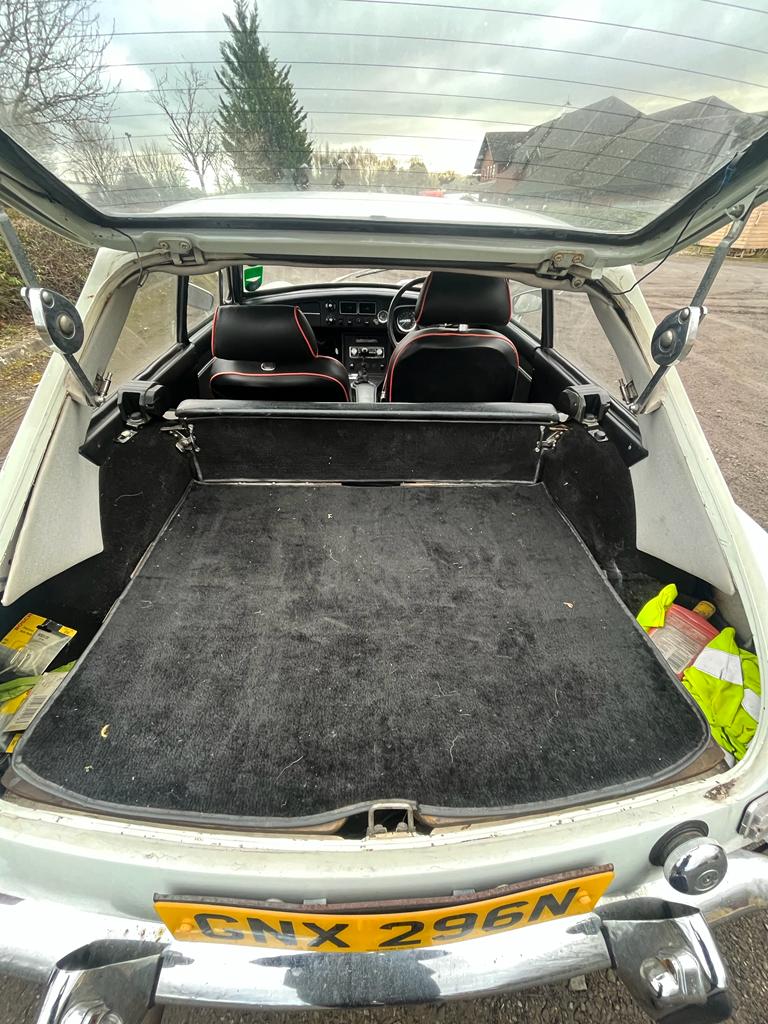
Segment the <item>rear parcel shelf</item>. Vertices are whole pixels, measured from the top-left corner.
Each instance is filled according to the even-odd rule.
[[[566,416],[547,403],[493,403],[476,405],[387,403],[364,405],[337,403],[270,403],[208,399],[184,401],[176,409],[176,425],[193,442],[195,470],[201,480],[327,480],[331,481],[502,480],[534,481],[539,466],[543,441],[553,429],[566,430]]]

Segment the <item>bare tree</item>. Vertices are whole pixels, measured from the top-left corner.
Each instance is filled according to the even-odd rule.
[[[71,145],[69,151],[68,163],[71,171],[81,182],[97,186],[107,191],[115,187],[120,180],[125,169],[125,161],[113,137],[106,126],[75,124],[71,130]]]
[[[101,75],[103,55],[112,35],[100,32],[97,15],[93,11],[93,0],[0,0],[0,125],[23,143],[39,149],[41,141],[69,139],[73,129],[87,122],[100,124],[108,118],[115,97]]]
[[[160,149],[153,141],[134,154],[134,162],[137,172],[153,186],[160,189],[182,190],[188,187],[186,173],[177,155]]]
[[[218,131],[213,113],[205,104],[208,91],[208,80],[195,66],[191,66],[179,76],[179,86],[174,89],[169,88],[167,77],[156,79],[156,87],[152,97],[153,102],[165,113],[169,122],[171,143],[197,178],[201,189],[206,192],[205,175],[216,167],[219,145]]]
[[[213,172],[215,185],[217,193],[222,194],[238,190],[238,182],[234,165],[231,160],[222,149],[218,149],[215,153],[211,164]]]

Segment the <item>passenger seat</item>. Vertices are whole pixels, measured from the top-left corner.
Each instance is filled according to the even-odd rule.
[[[228,399],[250,399],[262,401],[316,401],[345,402],[351,400],[347,369],[337,359],[319,355],[313,331],[301,311],[295,306],[270,305],[257,307],[239,306],[223,306],[218,308],[213,322],[210,388],[213,397]]]

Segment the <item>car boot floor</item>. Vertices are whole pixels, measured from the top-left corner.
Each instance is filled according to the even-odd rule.
[[[553,803],[564,806],[599,791],[628,792],[678,771],[699,755],[707,740],[705,724],[540,484],[394,486],[194,485],[55,700],[18,747],[13,760],[14,776],[70,803],[160,811],[172,820],[225,814],[254,819],[333,819],[337,811],[388,798],[415,801],[427,811],[494,812]]]

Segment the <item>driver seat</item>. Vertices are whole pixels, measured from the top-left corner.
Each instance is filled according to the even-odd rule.
[[[513,400],[519,370],[518,350],[511,340],[492,328],[507,326],[511,318],[511,294],[507,282],[504,278],[438,271],[427,276],[416,307],[415,328],[402,339],[390,358],[382,390],[383,400],[391,402],[506,402]]]

